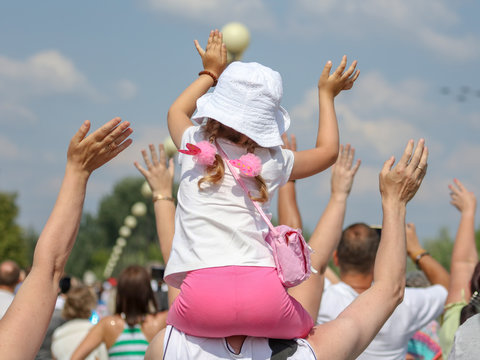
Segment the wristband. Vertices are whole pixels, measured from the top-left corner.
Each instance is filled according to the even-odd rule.
[[[423,250],[423,251],[419,253],[414,257],[412,257],[412,261],[413,259],[415,263],[417,268],[419,268],[419,262],[421,258],[427,255],[430,255],[428,251]]]
[[[206,70],[203,70],[198,73],[199,77],[201,75],[209,75],[213,80],[214,81],[212,86],[216,86],[218,81],[218,79],[216,75],[210,71]]]
[[[158,200],[165,200],[169,201],[174,202],[174,198],[172,197],[166,196],[159,194],[152,196],[152,200],[154,203]]]

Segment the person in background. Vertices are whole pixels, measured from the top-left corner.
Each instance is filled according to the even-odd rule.
[[[71,357],[72,360],[85,359],[103,342],[106,346],[109,358],[118,360],[121,355],[130,360],[143,359],[149,343],[158,332],[166,326],[167,311],[159,312],[150,281],[150,275],[144,267],[137,265],[131,265],[123,270],[118,278],[115,314],[101,319],[98,324],[91,328],[87,335],[78,346]]]
[[[461,322],[461,314],[464,308],[475,308],[474,304],[476,298],[475,291],[480,291],[479,284],[480,271],[478,254],[475,239],[475,216],[477,203],[475,194],[467,189],[464,184],[457,179],[454,179],[454,183],[449,185],[451,201],[452,205],[460,211],[460,220],[457,231],[451,257],[450,276],[450,281],[448,287],[448,294],[439,332],[440,344],[445,355],[449,354],[452,346],[455,334]]]
[[[15,294],[15,289],[20,280],[20,268],[16,262],[12,260],[4,260],[0,265],[0,320],[4,315],[13,301]]]
[[[90,121],[85,121],[70,142],[67,152],[67,162],[64,176],[55,205],[45,226],[36,244],[32,268],[16,295],[11,305],[0,322],[0,353],[3,358],[11,360],[28,360],[34,358],[44,338],[57,298],[59,281],[64,272],[64,267],[73,247],[79,227],[88,180],[95,169],[100,167],[118,155],[130,145],[132,140],[128,138],[132,132],[129,121],[122,122],[120,118],[114,118],[89,135]],[[25,345],[27,333],[28,346]]]
[[[90,319],[92,312],[95,308],[97,300],[96,296],[89,287],[83,285],[71,288],[67,295],[62,312],[62,316],[67,322],[54,330],[52,338],[51,352],[53,360],[70,360],[71,356],[78,345],[85,337],[93,325]],[[105,360],[109,358],[104,344],[102,344],[86,359],[91,360]]]

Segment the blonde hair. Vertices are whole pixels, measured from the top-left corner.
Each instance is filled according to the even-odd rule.
[[[96,296],[92,290],[86,286],[78,286],[73,288],[68,291],[63,310],[62,311],[62,315],[65,319],[69,320],[74,319],[89,319],[91,315],[92,310],[95,308],[97,300]]]
[[[245,141],[240,142],[243,139],[244,135],[231,128],[226,126],[215,120],[210,118],[204,126],[204,131],[207,139],[212,143],[218,138],[223,138],[245,147],[248,153],[253,153],[255,149],[260,146],[255,142],[247,137]],[[205,183],[218,184],[222,181],[225,171],[225,165],[220,155],[216,153],[214,163],[205,169],[205,176],[198,181],[198,186],[201,191],[202,189],[201,185]],[[266,202],[268,199],[268,191],[265,181],[261,175],[255,176],[255,179],[259,193],[259,197],[250,196],[252,200],[260,202]]]

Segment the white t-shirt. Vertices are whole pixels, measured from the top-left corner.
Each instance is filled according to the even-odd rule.
[[[53,332],[51,350],[54,357],[58,360],[67,360],[71,358],[71,356],[78,346],[83,340],[94,325],[87,319],[75,319],[67,322],[59,327]],[[104,360],[108,359],[108,352],[103,342],[84,359],[89,360],[95,360],[97,359]]]
[[[305,339],[285,340],[276,340],[264,338],[246,337],[239,354],[235,354],[228,344],[225,338],[201,338],[187,335],[181,332],[169,325],[166,329],[164,340],[164,360],[237,360],[241,359],[250,360],[269,360],[273,358],[284,359],[288,356],[288,360],[315,360],[317,359],[312,348]],[[280,353],[285,354],[284,356],[273,357]]]
[[[367,359],[404,360],[407,352],[408,341],[416,331],[423,327],[436,318],[442,313],[447,295],[447,291],[442,285],[434,285],[426,288],[406,288],[403,301],[395,310],[376,336],[370,344],[358,358],[363,360]],[[327,287],[324,292],[317,321],[320,324],[330,321],[336,318],[349,304],[353,302],[358,295],[353,288],[343,282],[341,282]]]
[[[178,202],[175,221],[175,231],[170,258],[165,271],[165,280],[170,286],[179,287],[188,271],[205,268],[236,265],[241,266],[260,266],[271,267],[275,266],[271,252],[264,240],[269,228],[233,176],[225,165],[225,176],[219,185],[202,184],[202,191],[198,187],[198,182],[205,174],[205,167],[196,163],[191,155],[178,154],[181,167],[181,179],[177,198]],[[293,166],[294,158],[293,153],[280,147],[256,149],[255,154],[261,159],[262,165],[261,174],[266,183],[270,200],[278,188],[288,181]],[[198,126],[192,126],[183,133],[181,149],[186,149],[186,143],[197,143],[204,140],[202,128]],[[224,139],[217,139],[219,144],[230,159],[238,159],[247,152],[244,148]],[[241,177],[254,196],[258,188],[254,178]],[[267,216],[271,216],[269,209],[270,201],[261,205]]]
[[[0,289],[0,320],[4,315],[8,309],[14,298],[14,294],[11,292],[6,290]]]

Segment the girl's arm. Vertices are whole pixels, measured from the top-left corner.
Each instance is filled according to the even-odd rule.
[[[193,83],[186,88],[174,102],[169,109],[167,119],[171,137],[178,149],[181,144],[181,139],[184,132],[188,127],[192,126],[190,119],[196,108],[196,101],[210,89],[214,83],[213,77],[207,74],[203,74],[196,79]],[[197,50],[202,60],[204,70],[208,71],[218,78],[225,68],[227,63],[227,53],[225,45],[222,41],[222,34],[217,30],[210,32],[206,50],[202,49],[197,40],[194,41]]]
[[[295,160],[290,179],[298,179],[308,177],[320,172],[331,166],[337,160],[339,145],[338,125],[334,105],[334,98],[343,90],[347,90],[351,89],[360,72],[356,68],[357,63],[355,60],[345,72],[348,57],[344,56],[338,68],[330,75],[332,64],[329,60],[323,70],[318,83],[319,121],[316,144],[315,148],[303,151],[295,152]]]

